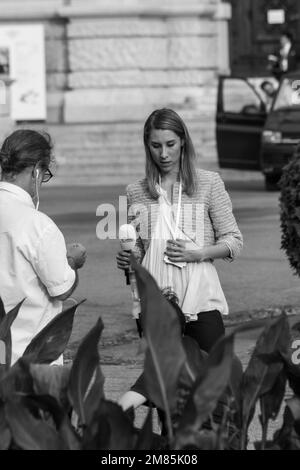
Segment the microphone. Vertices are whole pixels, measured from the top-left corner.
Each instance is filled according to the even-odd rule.
[[[136,244],[136,232],[134,227],[130,224],[123,224],[119,229],[119,236],[121,249],[127,251],[132,251],[134,248]],[[125,272],[126,280],[126,284],[129,285],[130,283],[130,270],[126,268]]]
[[[140,316],[141,310],[140,300],[138,291],[137,287],[137,283],[134,271],[130,268],[125,270],[126,282],[127,285],[130,285],[132,298],[133,302],[133,306],[132,315],[136,319],[139,335],[141,338],[141,328],[138,320]],[[134,248],[136,244],[136,239],[137,237],[135,229],[132,224],[125,224],[120,227],[119,232],[120,245],[122,250],[130,251],[131,252]]]

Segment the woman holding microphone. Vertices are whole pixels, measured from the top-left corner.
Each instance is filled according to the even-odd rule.
[[[139,261],[152,275],[161,289],[171,288],[178,298],[180,307],[185,316],[186,322],[185,334],[194,338],[202,350],[209,351],[224,331],[222,316],[229,313],[227,304],[213,260],[221,258],[232,262],[241,251],[243,243],[242,236],[232,212],[231,200],[218,173],[195,168],[195,151],[186,125],[175,111],[165,108],[154,111],[147,119],[144,126],[144,142],[146,158],[146,173],[145,178],[127,186],[127,194],[129,209],[129,222],[140,228],[134,253]],[[117,265],[119,269],[128,270],[130,255],[128,251],[122,250],[117,254]]]

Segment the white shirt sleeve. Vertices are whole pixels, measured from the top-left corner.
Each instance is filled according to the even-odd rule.
[[[51,297],[55,297],[64,294],[73,286],[76,277],[75,272],[69,265],[67,259],[67,251],[64,236],[54,223],[47,226],[44,230],[37,244],[35,256],[33,260],[33,265],[38,277],[47,290]]]

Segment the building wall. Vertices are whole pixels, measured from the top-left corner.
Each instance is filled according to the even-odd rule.
[[[154,109],[160,107],[172,107],[187,121],[202,163],[215,162],[214,119],[216,104],[216,87],[218,73],[228,71],[228,50],[227,23],[230,16],[230,8],[219,0],[166,0],[162,2],[155,0],[72,0],[42,0],[38,2],[29,0],[4,2],[0,0],[0,22],[15,21],[42,21],[45,25],[46,35],[47,89],[48,124],[57,142],[61,181],[65,179],[68,165],[72,162],[77,180],[92,182],[94,178],[107,180],[105,173],[115,175],[110,164],[117,164],[124,178],[132,176],[132,161],[138,176],[143,173],[142,125],[148,114]],[[84,163],[86,177],[81,176]],[[7,3],[7,9],[1,8],[3,3]]]

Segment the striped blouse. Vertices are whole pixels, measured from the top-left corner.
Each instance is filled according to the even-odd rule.
[[[230,254],[227,260],[232,261],[237,257],[243,247],[243,239],[233,214],[231,201],[223,182],[218,173],[204,170],[197,168],[197,188],[193,196],[189,196],[183,191],[182,196],[179,226],[182,231],[198,244],[199,248],[224,243],[228,246]],[[146,178],[144,178],[127,186],[126,190],[128,206],[128,222],[135,226],[138,236],[135,251],[137,258],[141,262],[149,246],[150,241],[155,229],[159,206],[158,201],[151,196]],[[172,197],[174,210],[176,214],[179,189],[179,182],[174,184]]]

